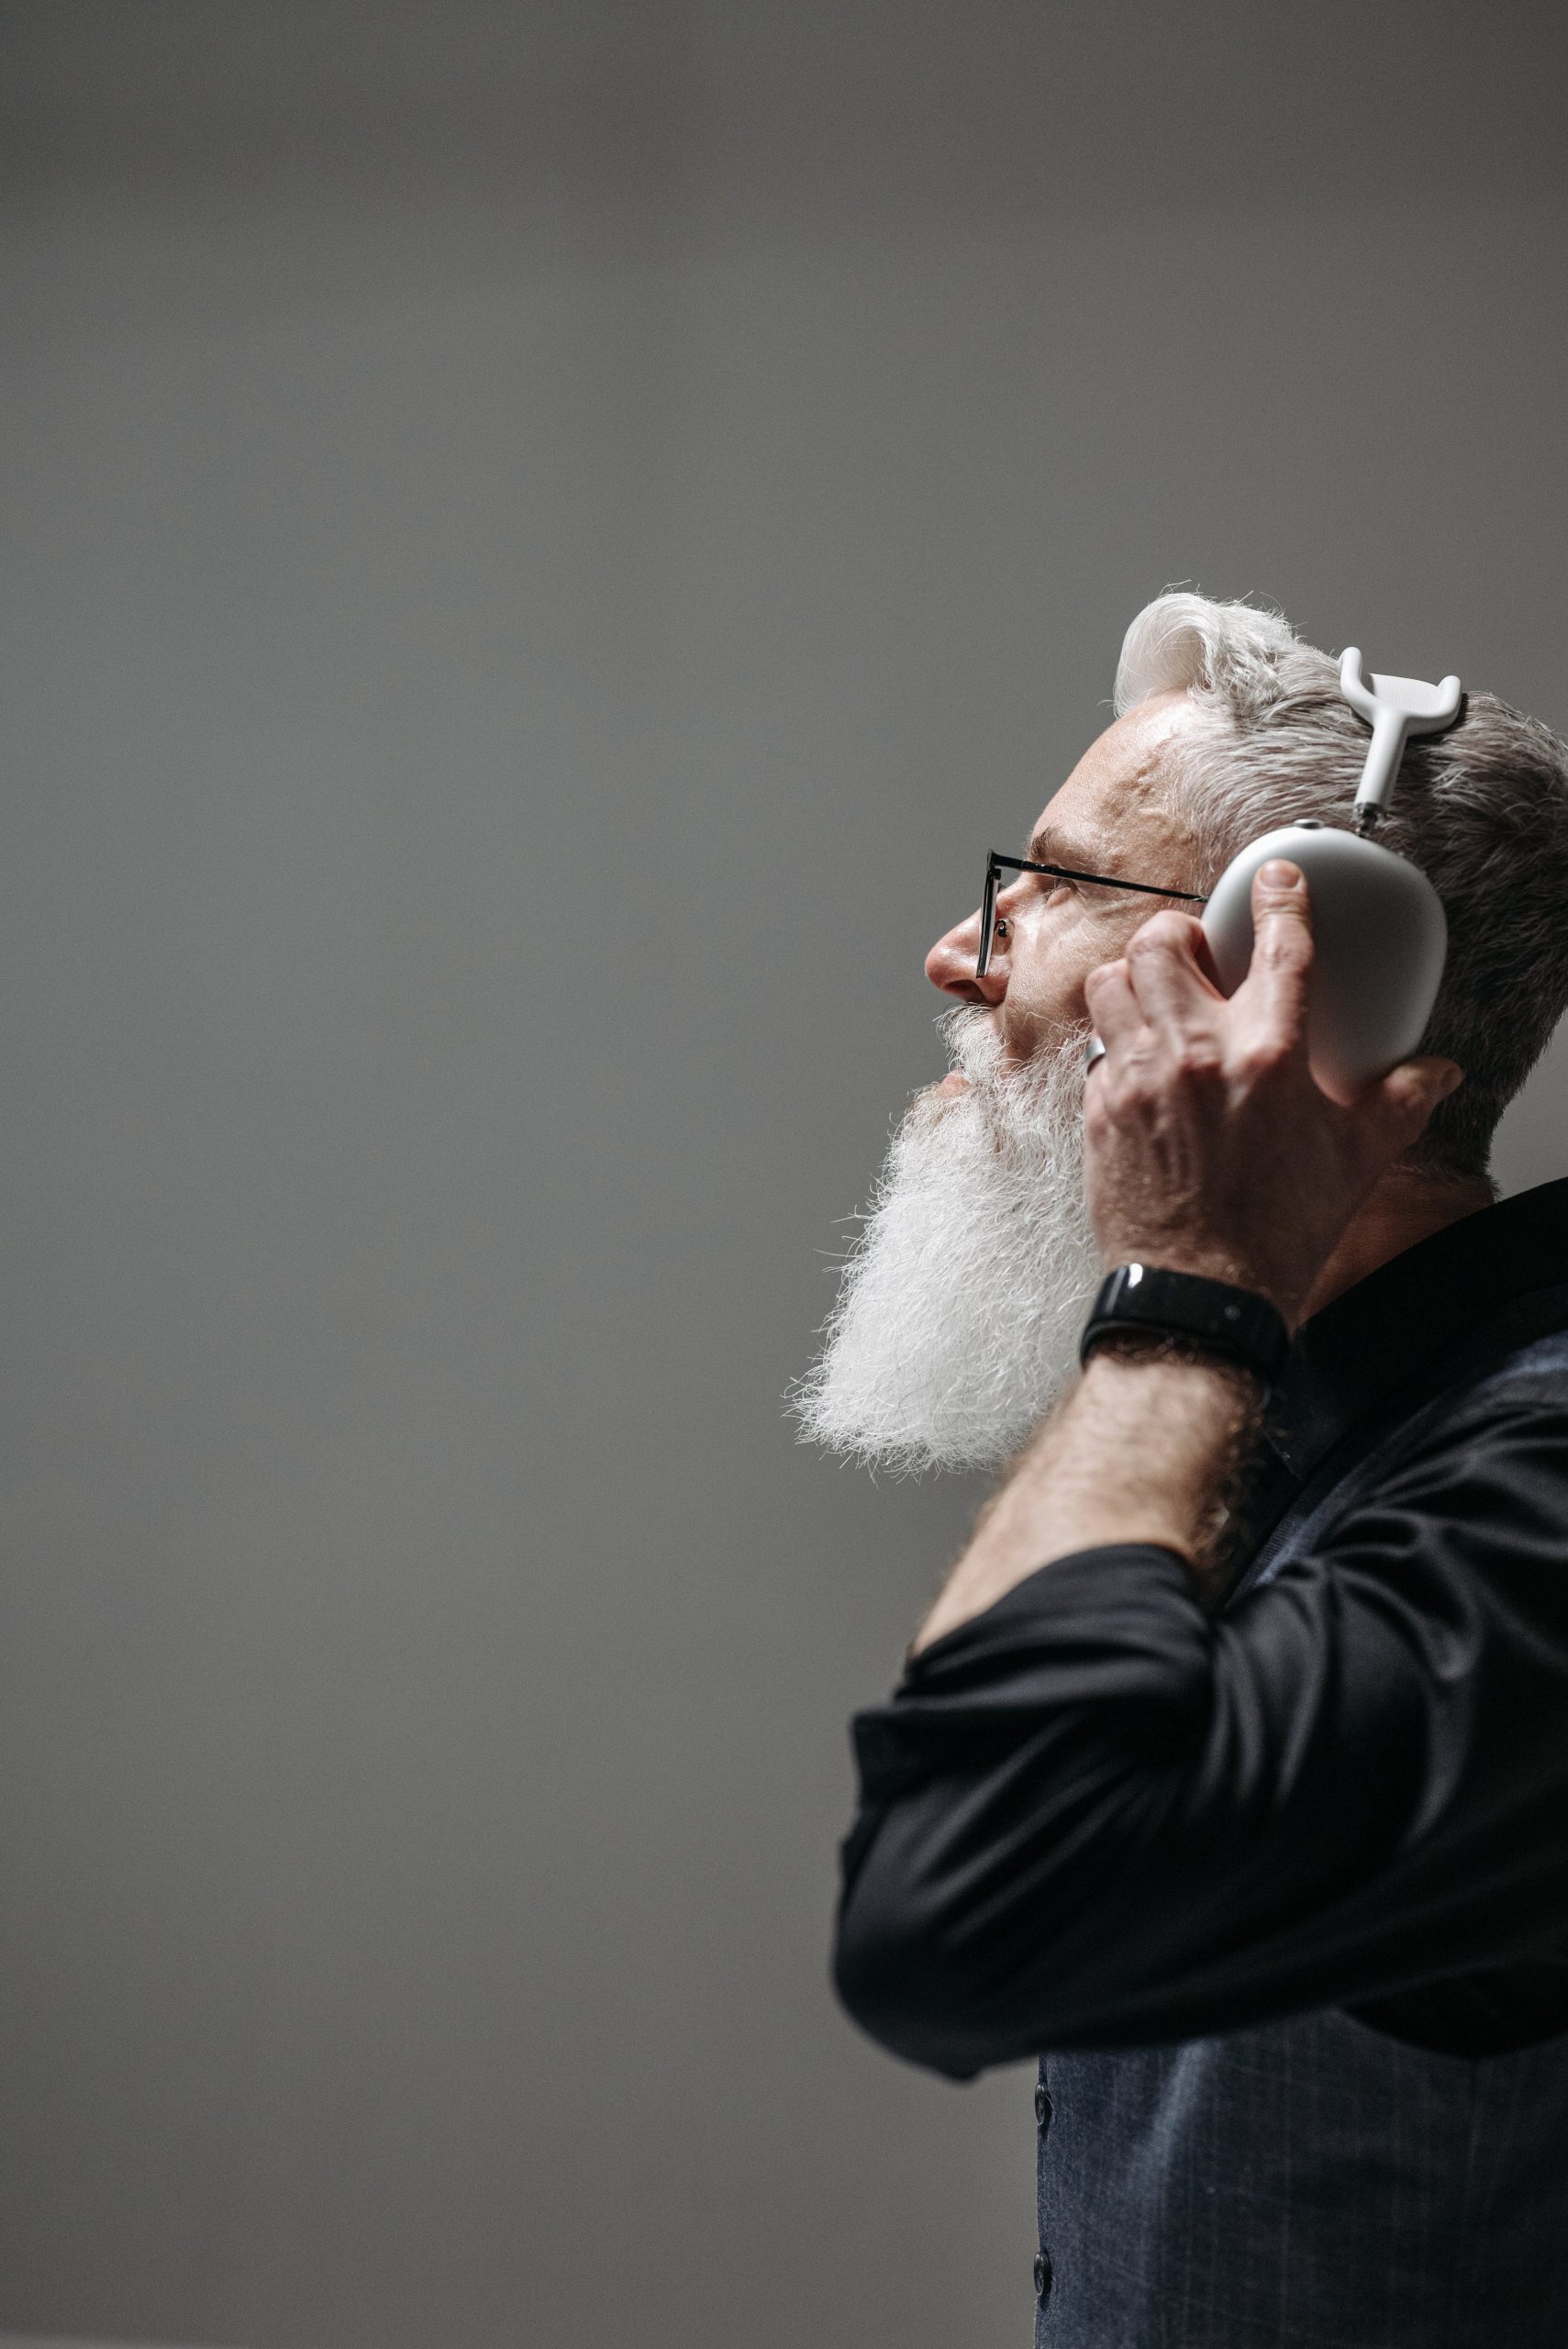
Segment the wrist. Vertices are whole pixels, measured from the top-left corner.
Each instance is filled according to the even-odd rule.
[[[1184,1350],[1204,1352],[1243,1367],[1266,1389],[1280,1378],[1289,1352],[1290,1332],[1284,1318],[1270,1297],[1235,1284],[1155,1262],[1123,1264],[1108,1273],[1095,1297],[1081,1340],[1080,1359],[1085,1363],[1102,1347],[1129,1333],[1158,1336],[1179,1343]]]
[[[1102,1386],[1115,1382],[1119,1373],[1188,1375],[1232,1396],[1240,1406],[1251,1410],[1265,1398],[1269,1385],[1255,1368],[1223,1355],[1192,1339],[1154,1330],[1140,1330],[1129,1326],[1108,1331],[1096,1344],[1083,1367],[1084,1382],[1097,1380]]]
[[[1185,1560],[1206,1605],[1216,1584],[1211,1563],[1228,1520],[1229,1497],[1262,1419],[1262,1386],[1248,1370],[1154,1330],[1120,1330],[1092,1355],[1078,1383],[1023,1455],[1006,1486],[984,1509],[967,1550],[908,1653],[911,1657],[1053,1560],[1093,1548],[1150,1543],[1169,1549]]]
[[[1151,1237],[1102,1244],[1102,1257],[1107,1270],[1133,1261],[1207,1281],[1221,1283],[1267,1299],[1293,1332],[1303,1318],[1302,1302],[1311,1281],[1304,1287],[1298,1278],[1276,1266],[1262,1266],[1241,1252],[1207,1242]]]

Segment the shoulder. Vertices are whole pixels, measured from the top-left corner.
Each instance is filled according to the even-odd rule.
[[[1447,1555],[1457,1564],[1514,1555],[1521,1542],[1568,1565],[1568,1328],[1470,1345],[1462,1362],[1435,1363],[1402,1394],[1390,1397],[1374,1420],[1351,1428],[1291,1504],[1237,1581],[1235,1599],[1308,1559],[1323,1564],[1372,1547],[1388,1554]]]
[[[1400,1418],[1371,1452],[1386,1455],[1390,1465],[1424,1452],[1469,1441],[1485,1440],[1489,1431],[1562,1429],[1568,1420],[1568,1328],[1518,1341],[1501,1343],[1473,1357],[1466,1368]]]

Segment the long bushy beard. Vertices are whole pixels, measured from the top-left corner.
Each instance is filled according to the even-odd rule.
[[[1078,1338],[1103,1271],[1085,1208],[1082,1129],[1085,1026],[1073,1029],[1023,1071],[1004,1071],[994,1030],[980,1007],[960,1008],[942,1022],[954,1063],[969,1080],[967,1089],[919,1094],[894,1138],[861,1233],[844,1265],[821,1356],[790,1397],[803,1437],[872,1465],[905,1472],[995,1466],[1012,1457],[1075,1373]]]

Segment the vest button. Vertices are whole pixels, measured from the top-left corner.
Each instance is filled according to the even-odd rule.
[[[1052,2287],[1053,2276],[1052,2264],[1048,2254],[1042,2250],[1035,2258],[1033,2275],[1034,2285],[1037,2299],[1042,2306],[1049,2298]]]
[[[1053,2109],[1051,2099],[1043,2083],[1038,2081],[1034,2092],[1034,2110],[1038,2127],[1042,2131],[1049,2129]]]

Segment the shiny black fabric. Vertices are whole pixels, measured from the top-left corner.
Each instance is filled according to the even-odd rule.
[[[1048,2050],[1167,2044],[1333,2006],[1398,2039],[1462,2055],[1495,2054],[1568,2030],[1568,1192],[1562,1182],[1474,1215],[1383,1267],[1300,1332],[1271,1421],[1255,1551],[1219,1611],[1206,1615],[1181,1560],[1157,1547],[1103,1547],[1055,1562],[910,1661],[890,1702],[854,1720],[861,1808],[846,1842],[833,1975],[842,2001],[863,2028],[899,2055],[955,2078]]]

